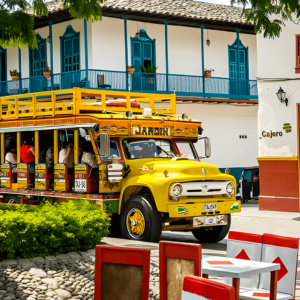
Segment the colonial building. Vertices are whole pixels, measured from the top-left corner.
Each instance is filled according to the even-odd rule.
[[[255,165],[257,153],[257,116],[258,100],[256,76],[257,72],[257,63],[256,38],[252,24],[247,23],[241,15],[242,10],[238,8],[189,0],[107,0],[103,5],[103,21],[94,22],[72,19],[67,10],[61,10],[61,2],[49,2],[49,17],[35,18],[35,29],[38,40],[38,50],[11,48],[0,50],[0,92],[1,96],[78,87],[85,87],[97,89],[127,90],[151,93],[177,93],[177,113],[187,112],[190,116],[203,122],[204,134],[212,138],[212,157],[206,161],[219,165],[220,169],[230,168],[232,174],[238,178],[243,167]],[[12,81],[9,72],[15,68],[19,72],[19,81]],[[48,62],[52,74],[48,79],[44,75],[45,60]],[[133,75],[128,75],[126,65],[134,65],[135,71]],[[213,70],[210,77],[205,70]]]
[[[260,170],[260,192],[259,203],[260,209],[269,210],[300,212],[299,199],[299,132],[300,76],[300,28],[296,21],[294,22],[285,22],[286,26],[283,27],[279,38],[273,39],[265,39],[262,34],[257,36],[258,50],[258,88],[260,101],[258,119],[258,135],[259,149],[258,158]]]

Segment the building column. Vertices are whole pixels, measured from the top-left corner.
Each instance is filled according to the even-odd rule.
[[[84,36],[85,52],[85,76],[86,84],[86,88],[89,88],[88,73],[88,44],[87,27],[87,21],[88,20],[84,19]]]
[[[51,78],[50,76],[51,80],[51,90],[53,90],[53,77],[54,73],[53,66],[53,44],[52,31],[52,27],[53,21],[51,21],[53,20],[49,21],[49,30],[50,46],[50,62]]]
[[[21,50],[22,49],[18,48],[18,55],[19,71],[19,94],[23,93],[22,92],[22,79],[21,64]]]
[[[240,60],[240,54],[239,50],[240,46],[239,31],[240,30],[236,30],[237,36],[237,83],[238,95],[240,99],[240,70],[239,66]]]
[[[128,90],[129,78],[129,76],[127,72],[127,66],[129,65],[128,62],[128,45],[127,28],[127,17],[123,17],[124,21],[124,31],[125,47],[125,60],[126,76],[126,90]]]
[[[168,22],[166,21],[164,21],[165,27],[165,51],[166,67],[166,91],[169,91],[169,71],[168,54]]]
[[[205,26],[203,24],[201,27],[201,48],[202,64],[202,76],[203,92],[203,96],[205,96],[205,79],[204,75],[205,73],[204,56],[204,30]]]

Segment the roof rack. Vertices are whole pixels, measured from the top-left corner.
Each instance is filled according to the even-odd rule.
[[[129,111],[136,113],[142,114],[145,108],[151,108],[153,113],[160,115],[176,115],[176,98],[175,94],[158,94],[123,92],[108,90],[83,89],[75,87],[76,88],[54,91],[42,92],[1,97],[0,100],[0,120],[27,118],[32,118],[45,116],[78,115],[82,113],[124,112]]]

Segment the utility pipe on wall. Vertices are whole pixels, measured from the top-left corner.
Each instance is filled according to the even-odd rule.
[[[169,72],[168,55],[168,22],[166,21],[164,21],[165,27],[165,51],[166,67],[166,91],[169,91]]]
[[[50,46],[50,69],[52,74],[51,77],[51,90],[53,90],[53,76],[54,72],[53,67],[53,47],[52,30],[52,26],[53,22],[51,19],[49,22],[49,30]]]
[[[127,72],[127,67],[129,65],[128,62],[128,50],[127,33],[127,17],[123,17],[124,21],[124,31],[125,47],[125,68]],[[128,85],[128,75],[129,77],[128,73],[126,73],[126,88],[127,90],[130,89]]]
[[[236,30],[237,36],[237,83],[238,95],[240,99],[240,69],[239,65],[240,61],[240,50],[239,52],[240,47],[239,30]]]
[[[84,19],[84,36],[85,52],[85,72],[86,88],[89,88],[88,73],[88,44],[87,27],[87,21],[88,20]]]
[[[21,78],[22,80],[21,65],[21,50],[22,49],[18,48],[18,55],[19,71],[19,94],[23,93],[22,92],[22,82]]]
[[[205,79],[204,74],[205,74],[204,57],[204,30],[205,26],[203,24],[201,27],[201,47],[202,63],[202,76],[203,92],[203,97],[205,94]]]

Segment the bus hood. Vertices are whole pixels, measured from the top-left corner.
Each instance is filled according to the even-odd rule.
[[[162,173],[166,170],[170,176],[178,175],[197,176],[201,176],[206,175],[210,177],[216,175],[221,174],[219,170],[215,165],[207,163],[197,161],[185,160],[157,159],[153,159],[150,161],[138,162],[138,161],[131,165],[132,171],[138,170],[143,173],[146,172],[151,172],[151,170],[156,173],[153,174]]]

